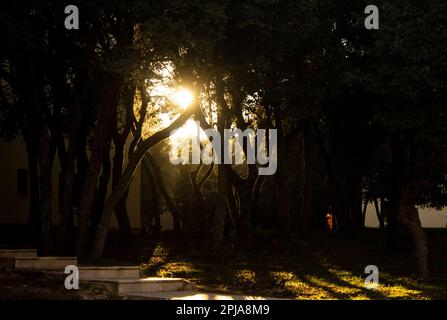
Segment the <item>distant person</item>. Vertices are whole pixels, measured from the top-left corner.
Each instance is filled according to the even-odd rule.
[[[331,211],[329,211],[326,215],[326,227],[328,231],[332,232],[333,230],[333,215]]]

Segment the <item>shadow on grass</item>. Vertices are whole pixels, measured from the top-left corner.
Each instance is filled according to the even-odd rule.
[[[382,235],[375,234],[354,240],[318,234],[306,239],[301,239],[277,249],[272,248],[263,242],[248,250],[235,250],[230,246],[225,246],[215,251],[209,243],[202,241],[172,241],[166,239],[144,243],[145,250],[140,250],[136,256],[140,255],[145,276],[181,277],[207,287],[230,290],[236,293],[259,295],[285,298],[312,299],[409,299],[436,299],[445,298],[447,294],[445,287],[447,277],[440,272],[438,283],[420,283],[411,277],[409,260],[399,254],[387,251]],[[365,265],[377,264],[380,274],[380,287],[376,290],[369,290],[363,285]],[[438,250],[437,255],[446,251]]]

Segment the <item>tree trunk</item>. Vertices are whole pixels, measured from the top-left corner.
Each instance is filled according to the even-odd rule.
[[[282,161],[278,161],[277,171],[274,177],[274,180],[277,197],[279,230],[281,231],[283,238],[288,239],[290,236],[290,228],[289,205],[290,198],[288,185],[286,175],[286,163],[289,158],[286,152],[286,148],[284,134],[282,124],[282,117],[280,107],[275,104],[274,111],[274,115],[278,138],[278,158],[283,159]]]
[[[129,218],[126,205],[128,193],[128,188],[118,202],[115,208],[115,214],[118,223],[120,236],[121,240],[125,243],[128,243],[130,240],[131,231]],[[124,151],[125,141],[123,137],[119,139],[114,139],[115,150],[115,154],[113,160],[113,172],[112,193],[115,188],[122,174],[122,170],[124,159]]]
[[[159,190],[164,199],[167,206],[171,213],[173,219],[174,231],[179,232],[181,231],[181,219],[180,214],[176,206],[170,196],[164,184],[159,165],[155,161],[148,151],[145,158],[145,162],[148,167],[148,170],[152,169],[154,174],[154,178],[157,184]]]
[[[225,218],[227,210],[227,205],[225,181],[225,176],[223,170],[223,165],[218,165],[218,196],[217,205],[214,214],[212,222],[212,234],[214,245],[217,246],[222,242],[224,235],[225,222]]]
[[[76,152],[79,145],[79,139],[82,139],[81,136],[82,106],[76,102],[73,107],[73,118],[70,132],[69,143],[67,153],[66,170],[63,189],[63,194],[58,232],[58,236],[59,254],[65,253],[68,248],[68,236],[73,225],[73,215],[72,208],[74,199],[74,195],[76,191],[75,184],[75,174]]]
[[[109,74],[103,83],[103,87],[101,91],[104,96],[104,100],[101,105],[101,109],[93,136],[93,140],[91,148],[91,154],[88,166],[87,172],[82,191],[79,213],[79,221],[78,240],[76,250],[78,256],[83,257],[87,254],[88,246],[91,234],[93,230],[91,215],[93,206],[98,177],[100,172],[101,162],[104,152],[110,152],[105,148],[107,142],[111,137],[115,110],[118,100],[121,86],[123,81],[121,76]]]
[[[137,167],[148,150],[169,136],[174,129],[177,129],[185,123],[189,118],[198,108],[198,104],[195,104],[187,109],[169,126],[153,135],[147,139],[140,142],[130,158],[128,164],[115,189],[106,201],[106,204],[96,231],[95,240],[93,244],[91,256],[94,257],[100,257],[102,254],[108,230],[111,215],[116,205],[128,187]]]
[[[259,202],[262,189],[265,180],[265,176],[257,176],[253,190],[252,202],[250,212],[251,210],[251,215],[252,225],[258,224],[259,226],[260,222],[259,215],[259,211],[262,210],[259,205]]]
[[[149,228],[152,218],[151,199],[149,190],[151,189],[149,178],[149,173],[146,172],[149,168],[143,164],[141,171],[141,180],[140,189],[141,193],[140,204],[140,214],[141,234],[149,234]]]
[[[380,205],[379,207],[378,199],[376,198],[374,198],[373,201],[377,217],[379,221],[379,226],[381,230],[385,230],[384,219],[383,211],[381,211],[381,206],[383,209],[383,205],[382,200]]]
[[[412,195],[413,191],[407,187],[403,187],[401,193],[399,200],[399,206],[397,214],[397,219],[398,223],[403,229],[407,231],[411,238],[413,247],[413,252],[415,259],[416,269],[419,276],[425,281],[428,277],[428,265],[427,260],[428,252],[426,236],[421,225],[419,215],[414,202],[414,198]]]
[[[51,232],[52,206],[52,194],[51,171],[50,146],[50,135],[46,127],[42,128],[39,152],[39,159],[40,187],[41,197],[40,201],[41,217],[41,233],[42,237],[41,248],[43,254],[49,254],[52,249]]]
[[[220,144],[221,154],[217,156],[220,157],[219,161],[217,177],[218,181],[218,196],[217,203],[212,222],[212,237],[215,246],[218,247],[224,238],[225,218],[227,210],[226,187],[226,182],[224,168],[224,158],[223,154],[224,146],[224,139],[221,139]],[[224,85],[222,77],[219,76],[216,82],[216,91],[218,112],[217,119],[217,127],[221,137],[224,137],[224,129],[226,129],[227,122],[226,107],[226,103],[224,97]]]
[[[364,231],[364,221],[362,211],[362,177],[359,173],[359,169],[353,170],[350,184],[351,186],[349,194],[351,199],[350,203],[350,207],[351,217],[350,217],[352,228],[353,234]]]
[[[142,164],[149,183],[148,184],[151,197],[152,213],[150,214],[149,225],[151,225],[153,219],[154,224],[152,226],[152,234],[157,235],[161,231],[160,216],[161,210],[159,201],[159,197],[157,189],[156,180],[153,171],[149,162],[144,157]]]
[[[102,213],[104,202],[106,197],[111,176],[111,170],[112,168],[110,158],[110,154],[108,150],[110,150],[111,143],[110,140],[105,144],[104,150],[107,150],[103,154],[102,167],[102,172],[99,181],[95,196],[95,208],[92,219],[92,223],[94,227],[99,223],[100,215]]]
[[[305,235],[309,232],[312,213],[312,195],[311,172],[311,146],[310,144],[308,130],[305,130],[302,136],[302,151],[303,181],[303,199],[301,211],[301,219],[300,230],[302,235]]]
[[[31,139],[33,139],[32,135],[28,133],[28,129],[24,133],[24,138],[26,146],[28,162],[29,177],[30,185],[30,202],[28,220],[28,225],[30,232],[30,239],[33,245],[36,247],[40,246],[40,216],[39,201],[40,197],[39,192],[39,171],[38,166],[39,166],[37,150],[36,149],[36,142]]]
[[[251,216],[253,205],[252,191],[250,186],[248,182],[246,182],[241,185],[236,187],[237,192],[239,199],[239,208],[240,214],[238,226],[238,236],[239,244],[243,247],[248,247],[250,244],[252,236],[251,232],[252,222]]]

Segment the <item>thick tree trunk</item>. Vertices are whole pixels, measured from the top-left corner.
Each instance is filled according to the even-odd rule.
[[[110,182],[111,174],[112,167],[110,159],[110,154],[107,150],[110,150],[111,145],[110,140],[105,144],[104,150],[106,150],[103,154],[102,167],[102,171],[95,196],[95,209],[93,213],[93,221],[92,223],[94,228],[99,222],[100,216],[102,212],[105,199],[107,194],[109,182]]]
[[[311,147],[307,130],[305,130],[302,136],[302,162],[303,169],[302,173],[303,177],[303,199],[301,211],[301,216],[300,231],[302,235],[306,235],[309,231],[310,227],[310,222],[312,214],[312,196],[311,173]]]
[[[131,226],[126,204],[129,191],[129,189],[127,189],[120,200],[118,202],[115,208],[115,215],[118,223],[120,238],[123,243],[129,243],[131,239]]]
[[[52,249],[51,232],[52,206],[52,194],[51,171],[50,146],[50,136],[47,128],[42,128],[39,152],[39,175],[41,198],[40,197],[41,220],[41,231],[42,239],[41,246],[42,254],[49,254]]]
[[[37,144],[33,139],[32,135],[25,131],[24,134],[24,138],[26,146],[28,162],[28,166],[30,187],[30,202],[28,220],[28,224],[30,232],[30,239],[32,243],[36,248],[40,246],[40,216],[39,201],[40,197],[39,186],[39,181],[38,156],[36,148]]]
[[[393,235],[399,234],[401,237],[403,233],[395,231],[406,231],[406,234],[411,238],[413,255],[415,260],[416,270],[420,277],[425,280],[428,276],[428,263],[427,261],[428,251],[426,238],[421,224],[418,212],[416,208],[416,200],[420,192],[418,182],[415,178],[413,169],[415,160],[411,137],[396,133],[391,136],[392,164],[392,191],[391,198],[393,211],[389,213],[394,215],[394,229]]]
[[[38,177],[40,193],[39,205],[34,210],[38,210],[38,214],[34,217],[30,217],[35,225],[35,231],[39,232],[40,248],[43,253],[49,253],[51,244],[50,236],[52,212],[51,203],[51,161],[50,142],[51,138],[47,128],[46,116],[48,112],[44,90],[44,80],[39,57],[35,55],[26,55],[16,58],[13,62],[16,73],[16,87],[18,99],[18,107],[25,115],[27,119],[26,126],[23,130],[24,137],[28,144],[28,149],[31,167],[30,171],[36,169],[35,164],[35,158],[37,155],[39,172]],[[36,172],[32,172],[34,182]],[[33,202],[37,200],[34,197]],[[33,185],[33,189],[37,186]]]
[[[115,215],[117,219],[119,230],[121,240],[125,243],[128,243],[130,240],[131,231],[129,218],[126,205],[128,193],[128,188],[126,191],[118,202],[115,208]],[[114,139],[115,149],[115,154],[113,160],[113,173],[112,192],[117,184],[122,174],[122,170],[124,159],[124,139]]]
[[[419,215],[414,202],[414,198],[412,194],[412,190],[406,187],[403,187],[401,193],[397,215],[397,219],[398,223],[403,229],[407,231],[412,241],[414,258],[415,258],[416,269],[419,276],[424,280],[428,278],[428,264],[427,259],[428,255],[427,242],[425,234],[421,225]]]
[[[67,251],[69,247],[68,240],[68,236],[73,226],[73,216],[72,207],[76,190],[75,185],[75,174],[76,152],[77,148],[78,148],[81,130],[82,113],[82,109],[81,105],[76,103],[74,106],[73,122],[71,128],[67,153],[66,170],[63,189],[63,194],[58,232],[58,236],[59,254],[62,254]]]
[[[78,238],[76,250],[78,256],[82,257],[87,254],[89,242],[93,229],[91,217],[98,177],[100,172],[101,162],[104,152],[110,152],[105,148],[107,141],[111,138],[115,109],[118,101],[122,80],[121,76],[109,74],[103,83],[102,90],[104,97],[93,137],[91,153],[86,176],[83,186],[79,211],[79,225]]]

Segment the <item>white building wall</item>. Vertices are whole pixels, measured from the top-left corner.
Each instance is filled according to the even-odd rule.
[[[17,173],[18,169],[24,169],[28,170],[28,164],[25,144],[22,138],[18,137],[15,140],[8,142],[0,140],[0,224],[24,224],[28,222],[29,199],[29,181],[28,184],[28,196],[24,197],[17,194]],[[130,185],[129,195],[127,201],[127,206],[131,227],[136,228],[140,228],[140,168],[138,168]],[[61,168],[59,161],[56,154],[53,165],[52,176],[52,189],[53,193],[52,202],[53,207],[52,224],[58,224],[59,220],[58,204],[59,194],[59,176]],[[111,222],[111,228],[117,228],[117,222],[113,215]],[[126,145],[125,156],[126,160],[124,165],[127,165],[127,148],[130,143],[130,138]],[[111,189],[111,180],[110,178],[108,195],[110,195]],[[110,154],[113,158],[113,149]]]
[[[428,228],[447,228],[447,208],[443,208],[442,210],[438,210],[425,208],[418,208],[420,220],[423,227]],[[375,210],[374,206],[372,204],[368,204],[367,209],[365,220],[365,226],[373,228],[379,228],[379,222]]]

